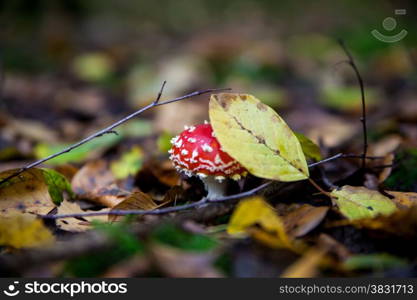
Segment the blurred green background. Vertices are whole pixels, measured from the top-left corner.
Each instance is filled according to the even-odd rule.
[[[74,113],[79,120],[95,120],[101,115],[111,115],[124,113],[148,103],[156,94],[163,80],[168,80],[165,97],[178,96],[192,90],[213,87],[230,87],[237,91],[252,93],[268,104],[281,109],[317,104],[328,109],[352,113],[359,112],[359,96],[356,80],[351,70],[339,63],[347,58],[335,40],[339,38],[344,40],[356,59],[365,79],[368,90],[368,105],[370,109],[378,104],[391,103],[398,97],[416,89],[416,61],[417,29],[415,20],[417,3],[413,1],[334,1],[214,0],[178,1],[78,0],[9,0],[0,2],[0,58],[5,76],[2,109],[16,117],[41,120],[53,125],[64,118],[74,118]],[[370,32],[375,29],[389,37],[403,30],[408,32],[406,37],[395,43],[385,43],[375,38]],[[389,17],[396,19],[396,27],[389,31],[383,27],[383,20]],[[179,129],[166,124],[156,128],[175,132]],[[406,15],[395,15],[395,9],[405,9]]]

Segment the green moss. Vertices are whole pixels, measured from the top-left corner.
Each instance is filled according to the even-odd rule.
[[[67,262],[64,273],[66,275],[78,277],[95,277],[101,275],[111,266],[134,255],[144,254],[145,250],[144,244],[129,232],[126,224],[95,224],[96,229],[105,233],[112,239],[114,240],[114,245],[112,248],[75,258]]]
[[[155,230],[152,235],[152,239],[157,242],[171,246],[177,248],[188,251],[192,251],[203,252],[211,250],[217,246],[218,242],[214,239],[208,236],[200,234],[196,234],[187,232],[173,225],[167,224],[162,225]]]

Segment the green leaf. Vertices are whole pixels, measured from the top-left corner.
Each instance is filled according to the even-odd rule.
[[[366,269],[377,270],[381,270],[393,268],[398,268],[407,266],[407,261],[401,258],[384,253],[378,253],[376,254],[363,254],[355,255],[350,257],[344,262],[343,266],[348,270],[359,270]]]
[[[396,211],[397,209],[396,205],[391,200],[380,193],[378,191],[370,190],[364,187],[343,186],[341,189],[336,189],[331,192],[331,196],[334,197],[334,200],[339,209],[340,213],[350,220],[354,220],[366,218],[372,218],[379,215],[388,215]]]
[[[223,93],[211,95],[209,110],[210,119],[215,134],[223,148],[227,153],[242,164],[249,172],[258,177],[283,181],[295,181],[309,178],[309,172],[306,160],[299,141],[285,122],[274,110],[251,95],[245,94],[237,94]]]
[[[67,179],[61,174],[54,170],[50,169],[43,168],[42,170],[45,181],[48,187],[48,191],[51,197],[53,202],[58,205],[62,202],[63,198],[63,192],[67,192],[73,198],[75,195],[72,190],[71,186]]]
[[[301,145],[304,155],[308,158],[318,161],[322,160],[322,156],[321,155],[319,146],[318,146],[312,141],[304,135],[300,133],[294,132],[295,135],[299,141]]]
[[[176,226],[168,224],[159,226],[153,233],[152,237],[154,241],[187,251],[200,252],[205,252],[213,249],[218,246],[218,242],[214,239],[206,235],[190,233],[176,227]]]

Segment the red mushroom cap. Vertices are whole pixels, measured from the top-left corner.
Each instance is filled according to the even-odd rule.
[[[171,154],[170,158],[177,169],[182,171],[189,176],[197,175],[203,178],[210,175],[219,180],[230,178],[237,180],[246,175],[247,171],[242,165],[221,149],[221,146],[215,136],[211,124],[202,124],[186,128],[180,135],[173,138],[171,142],[173,145],[169,153]]]

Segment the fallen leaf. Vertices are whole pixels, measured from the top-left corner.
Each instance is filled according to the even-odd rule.
[[[321,248],[315,249],[313,248],[305,253],[301,258],[287,268],[281,275],[282,278],[309,278],[316,277],[319,272],[319,267],[325,257],[326,253],[326,249],[319,249]]]
[[[63,200],[63,193],[66,192],[72,197],[73,193],[70,185],[64,176],[53,170],[49,169],[37,169],[33,168],[28,170],[4,183],[0,187],[0,212],[2,216],[18,213],[47,214]],[[5,178],[19,170],[14,170],[10,170],[0,173],[0,179]]]
[[[55,240],[51,232],[43,225],[42,221],[31,215],[23,214],[15,214],[0,218],[0,245],[9,246],[16,248],[25,248],[38,247],[50,244]]]
[[[389,198],[384,196],[377,191],[367,189],[363,187],[344,186],[340,189],[336,189],[331,192],[331,196],[334,197],[334,200],[341,214],[351,220],[366,218],[372,218],[378,215],[387,215],[396,211],[397,209],[394,203]]]
[[[299,141],[301,145],[304,154],[307,158],[312,159],[316,161],[318,161],[322,160],[322,157],[319,146],[318,146],[312,141],[304,135],[300,133],[294,132],[295,135]]]
[[[159,204],[155,203],[155,202],[152,198],[152,197],[147,194],[140,191],[136,191],[131,194],[118,204],[113,207],[112,206],[112,211],[115,210],[152,210],[161,206],[165,204],[166,203]],[[109,215],[109,220],[111,221],[115,221],[118,217],[114,215]]]
[[[283,219],[284,224],[289,235],[295,237],[300,237],[306,234],[315,228],[321,223],[328,212],[329,208],[325,206],[317,207],[312,206],[307,204],[304,204],[295,210],[284,216]]]
[[[128,151],[124,153],[119,159],[112,162],[110,166],[111,170],[114,175],[116,179],[123,179],[131,175],[135,175],[140,169],[142,167],[144,156],[143,150],[138,146],[134,146]]]
[[[378,181],[379,183],[383,183],[390,175],[392,171],[392,166],[394,162],[395,156],[393,153],[388,153],[381,162],[381,166],[382,164],[384,167],[380,173],[379,172]]]
[[[56,222],[57,227],[64,231],[75,232],[83,232],[92,229],[90,222],[94,221],[98,221],[107,222],[107,215],[102,216],[95,216],[79,218],[65,218],[57,219]],[[82,210],[80,206],[76,202],[72,202],[65,200],[57,207],[57,214],[85,213],[94,212],[90,210]],[[104,212],[109,210],[109,208],[106,208],[99,210],[100,212]]]
[[[409,192],[400,192],[390,191],[386,191],[386,193],[394,197],[391,199],[398,207],[399,208],[409,208],[409,207],[417,205],[417,193]]]
[[[143,167],[138,173],[135,179],[140,189],[146,191],[146,192],[152,188],[161,184],[165,186],[172,187],[178,185],[180,180],[180,176],[169,159],[162,162],[152,161],[146,162]]]
[[[300,143],[297,138],[282,118],[271,108],[261,102],[252,95],[223,93],[212,95],[210,100],[209,113],[212,126],[217,138],[225,151],[238,161],[255,176],[282,181],[294,181],[306,179],[309,175],[307,164]]]
[[[271,234],[276,239],[278,246],[291,248],[291,243],[285,229],[283,222],[272,207],[260,197],[254,197],[247,199],[240,202],[234,211],[227,227],[227,232],[232,235],[238,235],[247,234],[249,229],[255,225],[259,225],[263,231]],[[252,233],[258,234],[261,240],[262,239],[268,240],[268,237],[257,231],[252,231]]]
[[[415,205],[410,208],[399,210],[387,216],[384,215],[378,216],[372,219],[362,219],[349,221],[349,224],[341,224],[344,225],[352,225],[358,228],[362,229],[366,229],[378,232],[384,233],[385,238],[388,238],[385,236],[393,236],[400,237],[406,240],[412,241],[417,238],[417,206]]]
[[[75,174],[72,180],[72,186],[74,191],[77,195],[80,198],[92,201],[108,207],[113,207],[125,199],[130,193],[121,189],[114,183],[115,179],[106,162],[102,160],[96,160],[98,161],[93,161],[86,164]]]

